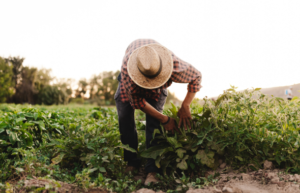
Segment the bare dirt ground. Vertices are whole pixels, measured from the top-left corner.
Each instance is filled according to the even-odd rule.
[[[217,178],[218,180],[216,184],[206,187],[202,189],[190,189],[185,193],[300,193],[300,175],[296,174],[287,174],[284,170],[274,169],[271,162],[266,161],[264,164],[264,168],[257,171],[249,171],[242,173],[232,170],[224,164],[216,171],[211,171],[206,173],[206,177],[212,174],[217,173],[221,174]],[[77,186],[61,182],[57,182],[60,183],[59,188],[55,188],[55,192],[62,193],[78,192],[101,193],[109,193],[105,190],[97,188],[86,190],[86,191],[77,187]],[[45,188],[50,186],[55,187],[57,183],[50,180],[40,179],[33,179],[31,180],[26,180],[24,184],[24,189],[16,192],[27,192],[28,188]],[[143,188],[133,193],[155,193],[155,191],[148,189]],[[136,180],[140,179],[143,181],[145,177],[145,173],[139,173],[141,174],[135,177]],[[47,190],[43,190],[45,191],[40,192],[47,192]],[[161,190],[159,193],[163,193]]]
[[[213,174],[216,172],[221,174],[218,178],[217,176],[218,182],[214,185],[209,186],[202,189],[190,189],[185,193],[300,193],[300,175],[296,174],[294,175],[288,174],[283,170],[273,169],[273,163],[265,160],[264,168],[257,171],[250,171],[243,173],[236,171],[231,170],[230,167],[226,167],[226,164],[221,164],[220,168],[216,171],[211,171],[206,173],[206,177],[209,175]],[[141,189],[135,192],[138,193],[154,193],[154,190],[145,189]]]
[[[9,192],[16,192],[20,193],[35,192],[48,193],[48,192],[65,193],[83,193],[81,192],[90,193],[109,193],[105,190],[97,188],[93,188],[86,190],[84,190],[75,185],[57,181],[55,181],[47,179],[40,179],[36,178],[38,179],[25,180],[24,182],[24,186],[22,188],[13,190],[14,191],[6,191]],[[31,191],[31,190],[35,190],[36,191]]]
[[[206,187],[202,189],[190,189],[185,193],[296,193],[300,192],[299,186],[300,182],[300,175],[287,174],[282,170],[275,169],[271,170],[261,170],[245,173],[238,173],[234,171],[224,174],[219,174],[218,181],[215,185]],[[84,190],[80,189],[74,185],[72,185],[60,182],[61,187],[56,189],[56,192],[62,193],[71,192],[84,192]],[[44,180],[31,180],[25,181],[25,187],[44,187],[50,184],[51,186],[51,182]],[[90,189],[86,192],[93,193],[107,193],[107,191],[100,189]],[[152,190],[143,188],[134,193],[156,193]],[[162,191],[159,193],[163,193]]]
[[[262,170],[246,173],[240,173],[232,172],[225,174],[221,174],[218,178],[219,180],[216,185],[212,186],[205,187],[204,189],[190,189],[185,193],[296,193],[300,192],[299,186],[300,182],[300,175],[294,174],[296,175],[286,174],[283,172],[285,171],[273,169],[275,170]],[[154,193],[154,190],[145,189],[141,189],[135,192],[138,193]]]
[[[221,193],[295,193],[300,192],[299,185],[300,179],[300,175],[295,175],[285,174],[283,171],[274,169],[276,170],[262,170],[246,173],[239,173],[231,172],[227,174],[220,174],[218,183],[214,186],[208,187],[204,189],[194,190],[190,190],[186,193],[206,193],[210,192]]]

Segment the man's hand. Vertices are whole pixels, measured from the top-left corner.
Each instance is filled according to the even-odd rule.
[[[163,125],[163,126],[165,130],[174,132],[174,130],[178,131],[177,125],[175,119],[171,118],[170,118],[169,122],[167,124]]]
[[[179,124],[179,129],[183,123],[185,130],[187,130],[187,125],[191,128],[190,120],[192,119],[190,109],[190,105],[192,101],[195,96],[196,93],[188,92],[183,102],[181,107],[178,112],[177,115],[180,119]]]
[[[179,129],[183,123],[185,130],[187,130],[187,125],[188,125],[190,129],[191,127],[190,120],[192,119],[189,105],[183,104],[182,105],[177,114],[177,115],[180,119],[179,124]]]
[[[147,102],[144,108],[142,109],[141,110],[147,114],[155,118],[161,122],[159,123],[166,123],[168,120],[169,119],[168,116],[164,115],[163,114],[159,112],[154,108]],[[178,130],[177,125],[175,119],[171,118],[170,118],[169,122],[162,126],[166,129],[165,130],[171,131]]]

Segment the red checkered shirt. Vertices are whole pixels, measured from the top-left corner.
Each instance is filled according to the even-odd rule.
[[[121,101],[124,102],[130,102],[131,106],[135,109],[140,109],[146,106],[146,102],[145,98],[150,98],[158,101],[161,93],[162,89],[165,89],[170,86],[172,82],[183,83],[188,83],[188,92],[192,92],[194,93],[199,91],[201,87],[201,83],[202,77],[201,73],[190,64],[180,59],[172,53],[173,63],[173,70],[172,74],[170,78],[164,85],[159,88],[155,89],[146,89],[142,88],[134,83],[130,77],[127,70],[127,63],[132,52],[136,49],[144,45],[158,43],[154,40],[150,39],[138,39],[131,43],[128,47],[126,51],[125,55],[123,59],[121,71],[120,93]]]

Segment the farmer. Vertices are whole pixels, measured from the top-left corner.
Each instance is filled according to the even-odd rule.
[[[153,133],[155,129],[160,128],[161,123],[165,130],[172,131],[177,127],[174,119],[162,114],[162,112],[167,96],[167,89],[173,82],[184,83],[188,83],[187,94],[178,113],[178,117],[180,118],[179,125],[183,124],[184,127],[190,126],[191,113],[190,112],[190,105],[195,95],[200,89],[202,76],[200,72],[188,63],[180,59],[169,50],[157,42],[151,39],[138,39],[130,44],[127,49],[122,63],[121,72],[118,77],[119,83],[114,99],[115,99],[118,113],[119,128],[122,143],[136,150],[138,146],[138,137],[135,124],[134,115],[135,109],[139,109],[146,113],[146,147],[149,148],[156,145],[155,141],[151,141],[153,137]],[[137,153],[124,150],[124,159],[128,163],[125,172],[133,172],[139,169],[141,160],[137,157]],[[158,182],[154,175],[160,170],[156,167],[154,159],[148,159],[145,168],[147,173],[147,177],[145,181],[145,185]]]

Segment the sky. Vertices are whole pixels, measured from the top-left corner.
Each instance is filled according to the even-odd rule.
[[[132,41],[142,38],[154,39],[172,51],[179,57],[196,67],[202,74],[202,89],[195,96],[199,98],[217,96],[232,85],[236,86],[240,90],[249,88],[282,86],[300,83],[300,1],[256,0],[247,1],[241,0],[232,1],[226,0],[128,0],[90,0],[86,1],[66,0],[37,1],[27,0],[12,0],[8,1],[2,0],[0,4],[0,57],[16,56],[25,57],[24,66],[52,69],[52,75],[61,78],[70,78],[77,80],[84,78],[88,79],[94,74],[98,74],[104,71],[113,71],[120,70],[123,56],[127,47]],[[187,84],[173,83],[169,89],[180,99],[184,99],[187,89]]]

